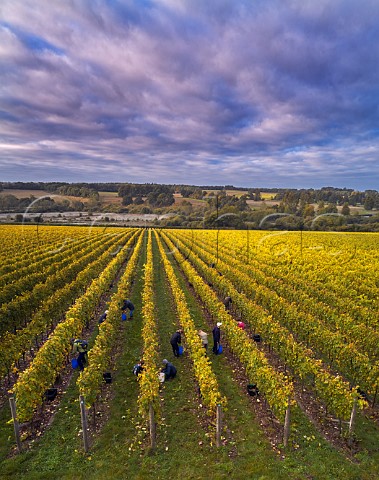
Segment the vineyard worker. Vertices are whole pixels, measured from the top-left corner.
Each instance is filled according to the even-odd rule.
[[[133,315],[135,307],[134,306],[132,302],[128,299],[127,299],[123,301],[123,305],[121,308],[122,311],[124,311],[127,309],[129,309],[130,312],[129,315],[130,318],[133,318]]]
[[[221,322],[217,322],[216,326],[215,326],[212,331],[213,337],[214,346],[213,344],[213,353],[217,355],[218,353],[219,348],[220,344],[221,334],[220,328],[222,324]]]
[[[198,334],[200,337],[202,344],[206,351],[207,351],[208,343],[208,334],[202,330],[198,330]]]
[[[170,341],[174,355],[175,357],[179,357],[179,346],[181,343],[181,335],[183,332],[183,330],[182,329],[178,329],[171,337]]]
[[[80,371],[84,371],[84,366],[87,362],[87,357],[88,343],[84,340],[80,339],[76,339],[73,343],[73,353],[78,353],[78,355],[77,360]]]
[[[162,363],[165,365],[161,372],[164,373],[165,377],[165,381],[175,378],[177,371],[174,365],[171,363],[166,359],[164,359]]]
[[[99,319],[98,323],[100,324],[104,322],[106,320],[108,312],[110,311],[106,310],[105,311],[101,316]]]
[[[141,360],[135,366],[134,364],[133,370],[133,374],[137,376],[137,379],[140,374],[141,374],[144,369],[144,362],[145,361]]]
[[[246,325],[245,324],[244,322],[240,321],[237,323],[237,326],[243,330],[245,330]]]
[[[227,296],[223,301],[223,303],[225,307],[226,310],[229,311],[232,303],[232,298],[229,296]]]

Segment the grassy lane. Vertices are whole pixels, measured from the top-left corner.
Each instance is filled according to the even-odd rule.
[[[141,335],[142,321],[141,313],[142,305],[141,295],[143,288],[143,266],[146,260],[146,250],[147,238],[145,234],[144,244],[138,266],[138,271],[130,297],[135,306],[134,319],[124,322],[125,327],[120,338],[121,348],[121,353],[117,361],[117,366],[113,386],[113,397],[110,406],[110,413],[109,418],[98,439],[91,450],[91,464],[81,478],[104,479],[120,479],[135,478],[140,468],[141,458],[141,444],[143,440],[143,432],[141,422],[139,418],[137,401],[139,390],[138,382],[132,371],[133,365],[141,358],[142,346],[142,339]]]
[[[161,392],[163,418],[158,427],[157,434],[157,451],[152,455],[145,455],[141,463],[141,467],[136,477],[130,476],[130,478],[153,479],[179,478],[187,479],[204,478],[210,475],[205,466],[212,454],[211,448],[206,445],[207,439],[197,416],[202,417],[202,411],[197,398],[195,382],[189,359],[185,356],[178,359],[174,357],[169,341],[172,334],[179,326],[175,309],[171,299],[163,267],[159,259],[159,253],[154,239],[153,245],[154,259],[154,286],[156,294],[154,301],[157,307],[156,318],[161,348],[161,359],[166,358],[176,366],[178,371],[177,377],[172,381],[163,384]]]
[[[188,445],[186,452],[186,462],[181,464],[180,473],[185,467],[186,475],[182,478],[210,478],[221,479],[225,478],[242,479],[251,478],[284,479],[288,478],[275,456],[267,439],[262,435],[252,411],[249,407],[249,399],[233,379],[232,371],[223,356],[215,357],[212,354],[213,366],[219,380],[221,392],[227,396],[228,402],[228,410],[225,415],[225,420],[228,429],[233,432],[231,443],[218,449],[211,445],[206,430],[201,431],[199,442],[194,440],[191,448],[191,438],[183,439],[185,433],[182,426],[183,415],[174,417],[173,422],[178,423],[181,434],[174,445],[180,445],[185,441]],[[194,401],[196,407],[199,403],[194,386],[194,377],[190,374],[191,362],[186,358],[182,358],[174,364],[179,364],[179,368],[184,368],[184,380],[180,371],[178,380],[185,383],[174,390],[174,382],[167,385],[173,393],[188,397],[187,402]],[[180,275],[178,277],[197,328],[203,327],[207,332],[210,330],[201,307],[190,291]],[[166,306],[167,312],[162,309],[162,313],[167,321],[161,328],[162,335],[166,337],[166,342],[162,345],[163,353],[168,352],[169,360],[173,358],[169,341],[170,334],[175,330],[177,323],[170,328],[171,320],[170,312],[167,307],[170,301],[161,302]],[[194,430],[200,430],[196,423],[196,409],[188,417],[188,428]],[[161,284],[165,286],[166,282],[162,265],[158,273],[158,292]],[[180,398],[170,398],[170,403],[180,403]],[[174,455],[184,455],[176,447]],[[168,474],[174,475],[175,470],[168,470]],[[172,432],[174,442],[176,440]],[[164,290],[168,290],[166,285]],[[179,272],[175,265],[173,266]]]

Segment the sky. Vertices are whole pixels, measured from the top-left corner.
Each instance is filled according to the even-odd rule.
[[[28,0],[0,0],[0,181],[126,182],[283,188],[319,188],[326,186],[379,190],[379,0]]]

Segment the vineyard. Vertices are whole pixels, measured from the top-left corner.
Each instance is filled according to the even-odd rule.
[[[174,479],[379,479],[379,235],[374,233],[277,232],[263,231],[155,229],[21,225],[0,227],[0,478],[43,479],[57,478]],[[86,369],[72,369],[72,339],[85,339],[89,345]],[[179,374],[172,380],[161,384],[159,376],[165,358],[174,364]],[[169,337],[181,328],[183,352],[179,359],[174,356]],[[220,322],[222,353],[213,354],[212,329]],[[132,318],[122,319],[121,305],[128,297],[136,307]],[[131,369],[142,358],[145,367],[137,379]],[[204,349],[198,331],[208,332],[208,350]],[[227,309],[222,300],[229,295],[233,301]],[[106,321],[98,320],[107,309]],[[251,385],[259,389],[252,394]]]

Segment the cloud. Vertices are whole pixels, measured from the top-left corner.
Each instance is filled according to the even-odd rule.
[[[43,0],[3,0],[0,15],[0,164],[3,180],[39,180],[41,174],[57,181],[62,174],[67,181],[126,181],[291,187],[332,185],[365,188],[377,188],[379,67],[377,60],[379,52],[378,2],[369,0],[303,1],[251,1],[216,0],[212,2],[176,0],[144,1],[119,0],[114,2],[72,1],[47,3]]]

